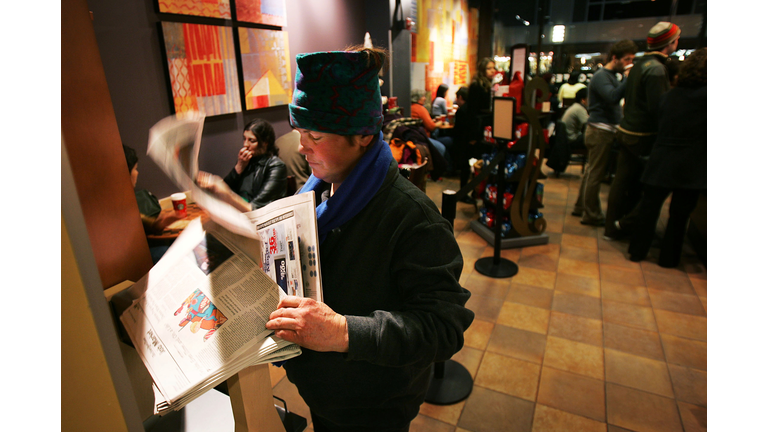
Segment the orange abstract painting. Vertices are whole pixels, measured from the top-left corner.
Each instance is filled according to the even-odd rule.
[[[164,13],[168,13],[199,16],[218,18],[231,19],[230,0],[158,0],[158,4],[159,12]]]
[[[273,30],[246,28],[238,28],[243,72],[243,84],[245,92],[245,102],[247,110],[287,104],[291,101],[292,87],[290,65],[291,61],[288,43],[288,36],[287,32]]]
[[[232,29],[227,27],[181,23],[162,22],[165,49],[175,112],[180,113],[191,111],[198,111],[209,116],[241,111],[235,52]]]
[[[241,21],[262,24],[271,25],[281,27],[286,26],[286,11],[285,0],[240,0],[236,2],[236,15],[237,21]]]

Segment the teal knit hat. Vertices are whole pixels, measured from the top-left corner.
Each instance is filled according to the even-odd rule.
[[[290,120],[292,127],[342,135],[371,135],[380,132],[383,122],[382,107],[377,64],[370,56],[379,55],[374,52],[348,52],[337,51],[296,55],[297,68],[292,102],[289,106]]]

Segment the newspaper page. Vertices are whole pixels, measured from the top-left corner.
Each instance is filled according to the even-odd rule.
[[[179,116],[170,116],[163,119],[154,125],[149,132],[148,155],[175,184],[185,191],[190,191],[192,197],[197,204],[208,212],[213,220],[228,230],[253,239],[259,239],[253,224],[249,222],[248,218],[242,213],[227,203],[223,202],[210,193],[198,187],[195,181],[198,173],[198,157],[205,115],[195,112],[190,112]]]
[[[206,388],[217,384],[246,366],[259,363],[258,355],[263,356],[283,348],[287,342],[274,338],[268,342],[267,352],[262,352],[265,341],[273,332],[264,328],[270,313],[276,309],[279,299],[286,295],[278,285],[259,269],[258,265],[224,235],[218,235],[224,230],[215,224],[205,224],[210,230],[205,231],[197,218],[183,232],[157,265],[130,289],[142,293],[120,318],[161,394],[176,409],[181,408],[173,402],[207,381]],[[287,358],[298,355],[301,351],[297,347]],[[231,364],[239,364],[239,369],[231,369]],[[254,347],[258,347],[256,356],[252,357]]]
[[[300,283],[294,295],[311,298],[317,301],[323,301],[318,245],[319,244],[316,219],[315,194],[311,191],[278,200],[262,208],[246,213],[249,218],[259,229],[259,233],[268,234],[263,230],[268,229],[268,222],[277,219],[290,212],[295,220],[295,226],[299,261],[297,263],[301,272],[301,278],[296,280]],[[271,240],[269,236],[262,236],[262,242],[266,248]],[[264,262],[260,259],[260,263],[264,269]],[[270,270],[274,268],[269,261]],[[268,249],[262,257],[270,252]],[[290,244],[288,252],[291,253]]]

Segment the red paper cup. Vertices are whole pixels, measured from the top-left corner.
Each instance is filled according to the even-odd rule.
[[[396,108],[397,106],[397,97],[389,97],[388,100],[388,107],[389,109]]]
[[[187,210],[186,195],[183,193],[176,193],[170,196],[173,204],[173,207],[177,215],[181,217],[187,217]]]

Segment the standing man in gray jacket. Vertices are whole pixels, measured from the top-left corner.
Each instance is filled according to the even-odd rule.
[[[650,29],[647,39],[648,48],[626,79],[624,115],[620,122],[617,138],[620,145],[620,150],[617,160],[616,174],[609,193],[606,214],[604,238],[609,241],[629,234],[637,216],[636,207],[640,200],[642,187],[640,179],[657,134],[659,125],[659,107],[661,96],[671,88],[667,70],[664,64],[670,54],[677,50],[681,29],[673,23],[661,21]]]
[[[610,151],[616,136],[617,126],[621,118],[621,109],[620,102],[624,95],[626,80],[618,81],[616,74],[627,73],[632,65],[638,48],[632,40],[623,40],[613,45],[610,52],[611,60],[593,75],[588,87],[588,105],[589,117],[584,139],[585,145],[588,151],[588,164],[582,179],[578,198],[572,214],[581,217],[581,224],[601,226],[605,221],[599,196],[601,182],[609,159]]]

